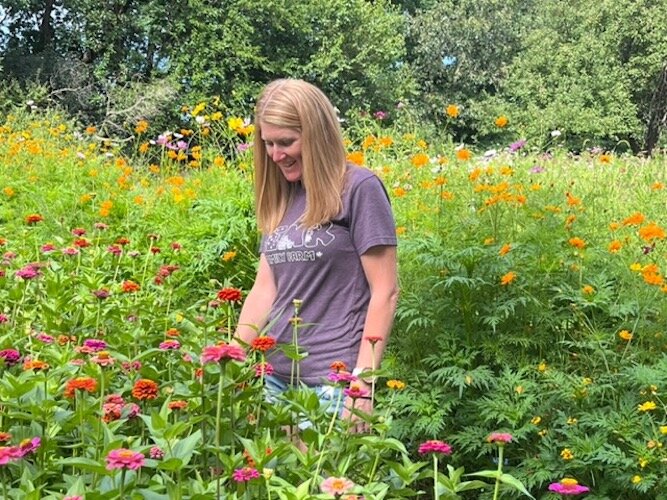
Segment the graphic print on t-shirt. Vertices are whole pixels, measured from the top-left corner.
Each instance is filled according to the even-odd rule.
[[[333,224],[329,223],[308,228],[301,227],[297,221],[288,226],[280,226],[266,239],[264,250],[269,264],[278,264],[288,262],[303,262],[314,261],[323,255],[321,250],[329,245],[335,240],[335,236],[331,231]]]

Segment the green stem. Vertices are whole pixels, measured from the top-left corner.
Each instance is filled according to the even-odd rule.
[[[224,371],[224,365],[220,364],[219,367],[220,371],[217,396],[216,409],[215,443],[216,449],[216,465],[220,465],[219,455],[220,451],[220,430],[221,420],[222,398],[223,389]],[[217,498],[220,498],[220,474],[216,474],[216,488]]]
[[[439,500],[438,487],[438,461],[437,454],[433,452],[433,476],[434,500]]]
[[[504,448],[501,444],[498,451],[498,463],[496,480],[495,484],[493,500],[497,500],[498,498],[500,486],[500,478],[502,474],[503,464]]]
[[[343,392],[344,391],[340,390],[338,396],[332,417],[330,421],[329,426],[325,435],[322,442],[322,449],[319,450],[319,455],[315,473],[313,476],[316,482],[320,472],[323,459],[326,454],[324,451],[324,445],[331,434],[333,430],[334,424],[338,416],[338,412],[343,398]],[[314,486],[314,482],[310,485]]]
[[[119,500],[123,500],[124,496],[124,492],[125,480],[126,469],[124,468],[123,467],[121,474],[121,483],[119,489]]]

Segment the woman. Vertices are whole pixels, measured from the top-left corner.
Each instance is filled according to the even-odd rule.
[[[298,348],[309,355],[299,363],[299,382],[315,387],[323,385],[333,361],[342,361],[357,374],[380,365],[382,354],[390,333],[398,295],[395,226],[387,194],[379,179],[369,170],[348,164],[342,135],[335,110],[328,98],[316,87],[302,80],[284,79],[268,83],[258,100],[255,110],[255,139],[254,143],[255,197],[258,226],[262,233],[259,266],[255,282],[242,307],[235,336],[248,345],[268,323],[269,334],[283,344],[292,343],[294,300],[299,301],[302,327],[298,331]],[[283,390],[294,380],[291,360],[276,350],[269,359],[275,371],[268,383]],[[372,413],[372,400],[359,398],[353,407]],[[352,401],[346,401],[343,416],[347,415]],[[373,346],[363,337],[371,337],[378,341]],[[367,381],[360,379],[358,383],[368,390]]]

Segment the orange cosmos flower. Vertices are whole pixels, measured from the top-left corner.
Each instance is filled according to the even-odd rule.
[[[411,161],[412,165],[416,168],[420,168],[428,164],[429,160],[429,156],[423,153],[418,153],[411,158]]]
[[[502,256],[503,256],[510,252],[511,248],[511,244],[507,243],[503,245],[499,251],[499,255]]]
[[[608,251],[612,253],[616,253],[622,249],[622,244],[621,242],[617,240],[613,240],[609,245],[608,247]]]
[[[644,226],[639,229],[639,237],[645,241],[649,242],[656,239],[663,240],[666,236],[665,230],[656,224],[654,223],[650,223]]]
[[[461,148],[456,151],[456,158],[460,161],[467,161],[471,159],[472,155],[471,151],[465,148]]]
[[[633,225],[638,225],[642,224],[645,219],[645,217],[642,213],[638,212],[635,212],[635,213],[623,220],[622,224],[626,226]]]
[[[347,155],[347,159],[348,161],[357,165],[361,166],[363,165],[365,160],[363,152],[357,151],[353,152],[352,152]]]
[[[582,249],[586,247],[586,242],[582,239],[577,237],[573,237],[568,240],[568,241],[570,245],[579,249]]]
[[[97,381],[93,378],[83,376],[85,377],[78,377],[68,381],[64,392],[64,396],[68,398],[73,398],[77,390],[80,390],[91,393],[95,392],[97,388]]]
[[[501,281],[501,285],[507,285],[515,281],[517,277],[516,273],[512,271],[511,271],[502,276]]]
[[[504,128],[509,122],[508,118],[506,116],[502,115],[495,120],[495,125],[500,128]]]
[[[139,379],[134,385],[132,391],[132,396],[141,401],[142,400],[149,400],[156,399],[158,395],[158,384],[150,379]]]
[[[566,191],[567,204],[571,206],[575,206],[581,204],[581,200],[570,193]]]

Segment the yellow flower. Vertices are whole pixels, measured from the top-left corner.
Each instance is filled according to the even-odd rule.
[[[523,394],[525,391],[524,387],[521,385],[519,385],[515,387],[515,393],[519,394]]]
[[[141,134],[145,133],[148,129],[149,127],[149,123],[145,120],[141,120],[136,124],[135,129],[136,134]]]
[[[501,285],[506,285],[510,284],[516,280],[517,276],[516,272],[510,271],[501,277]]]
[[[387,381],[387,387],[390,389],[399,391],[404,389],[407,385],[405,383],[399,380],[392,379]]]
[[[483,244],[488,246],[494,243],[495,243],[495,238],[491,237],[489,237],[484,240]]]
[[[236,257],[237,253],[238,252],[232,251],[228,251],[223,254],[222,259],[223,261],[227,262],[231,261]]]
[[[407,229],[405,226],[400,226],[396,227],[396,235],[399,236],[400,236],[406,233]]]
[[[567,420],[567,424],[570,425],[576,425],[578,421],[577,419],[573,417],[569,417]]]
[[[585,285],[582,289],[582,293],[585,295],[590,295],[594,293],[595,291],[594,287],[593,287],[590,285]]]
[[[150,145],[148,142],[143,142],[139,147],[139,153],[144,154],[148,152],[149,151]]]
[[[211,121],[220,121],[223,117],[223,116],[222,112],[217,111],[217,112],[212,113],[210,117]]]
[[[654,182],[656,183],[652,184],[651,189],[655,191],[664,189],[665,187],[665,185],[663,183],[659,182]]]
[[[97,130],[95,126],[89,126],[85,129],[85,133],[88,135],[92,135],[95,134]]]
[[[460,111],[458,106],[454,104],[449,104],[446,108],[446,114],[451,118],[457,118],[459,115]]]
[[[548,367],[546,362],[543,361],[539,363],[537,370],[542,373],[546,372],[546,371]]]
[[[604,153],[606,154],[601,154],[599,157],[599,161],[602,163],[606,164],[610,164],[612,160],[612,156],[609,154]]]
[[[504,128],[509,122],[508,118],[506,116],[502,115],[495,120],[495,125],[500,128]]]
[[[637,475],[635,475],[631,478],[631,482],[634,484],[639,484],[642,480],[641,476]]]
[[[568,461],[573,459],[574,455],[572,451],[568,448],[564,448],[561,452],[560,455],[562,459]]]
[[[633,336],[633,334],[627,330],[621,330],[618,334],[619,337],[623,340],[629,341],[632,340]]]
[[[243,119],[239,117],[230,117],[227,121],[228,126],[231,130],[236,131],[237,131],[243,127]]]
[[[3,187],[3,192],[7,197],[11,197],[15,195],[15,192],[13,188],[8,186],[4,188]]]
[[[586,244],[586,242],[582,239],[577,237],[573,237],[568,240],[568,243],[572,246],[576,248],[581,249],[585,248]]]
[[[637,262],[634,263],[630,265],[630,270],[636,272],[640,272],[643,270],[643,266],[639,263],[635,263]]]
[[[542,419],[540,416],[536,416],[531,419],[531,424],[535,425],[539,425],[541,423]]]
[[[637,406],[639,407],[637,408],[639,412],[647,412],[656,409],[657,407],[656,403],[653,401],[648,401],[644,403]]]
[[[192,111],[192,116],[198,116],[206,107],[206,103],[204,102],[197,104]]]
[[[667,425],[664,425],[659,427],[659,430],[662,435],[667,435]]]

